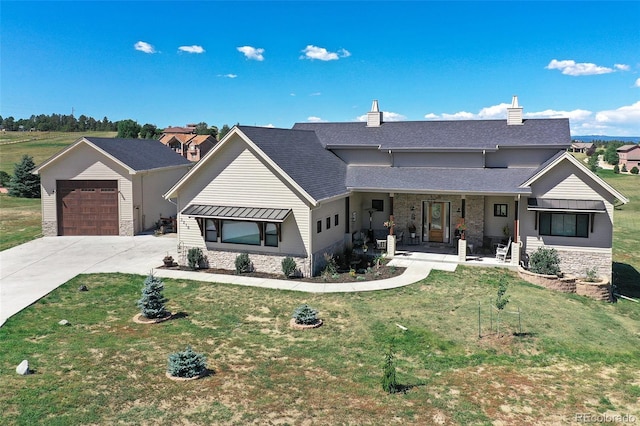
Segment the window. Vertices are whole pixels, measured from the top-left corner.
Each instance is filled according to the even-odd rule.
[[[506,204],[494,204],[494,216],[505,217],[509,216],[508,215],[508,205]]]
[[[217,242],[218,236],[217,228],[216,225],[216,221],[213,219],[206,219],[205,222],[205,241],[208,241]]]
[[[383,211],[384,209],[384,204],[383,200],[373,199],[372,202],[372,208],[377,211]]]
[[[589,214],[547,213],[541,212],[539,218],[540,235],[575,237],[588,237],[589,219]]]
[[[230,243],[254,245],[259,245],[261,244],[259,223],[254,222],[223,220],[222,223],[222,243]]]
[[[276,223],[265,223],[265,246],[278,247],[278,231]]]
[[[340,215],[336,214],[334,216],[334,226],[336,226],[336,228],[339,224],[339,216]]]
[[[321,233],[322,231],[322,222],[323,221],[319,220],[317,222],[317,233]]]
[[[328,217],[326,219],[326,228],[327,230],[331,228],[331,219],[332,218]]]

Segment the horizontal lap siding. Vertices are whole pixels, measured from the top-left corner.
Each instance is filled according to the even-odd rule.
[[[240,138],[228,141],[216,154],[215,158],[209,159],[208,164],[191,177],[190,183],[179,194],[179,212],[190,204],[201,204],[292,209],[292,214],[283,222],[282,241],[278,248],[253,246],[244,246],[233,244],[220,244],[216,246],[220,248],[278,252],[289,254],[306,255],[309,251],[308,243],[309,237],[309,210],[306,204],[255,155]],[[180,215],[180,241],[186,246],[203,246],[203,239],[195,219]]]

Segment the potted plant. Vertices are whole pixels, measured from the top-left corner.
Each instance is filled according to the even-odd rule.
[[[411,238],[415,238],[416,234],[416,226],[414,222],[412,220],[410,223],[409,221],[407,228]]]
[[[387,221],[383,223],[383,225],[384,227],[389,229],[389,235],[394,235],[394,229],[395,223],[392,217],[389,217],[391,218]]]
[[[465,223],[464,222],[460,222],[456,227],[456,231],[454,232],[457,234],[455,235],[460,237],[460,239],[465,240],[465,232],[467,228]]]
[[[166,268],[167,267],[172,267],[174,263],[174,260],[172,256],[168,254],[163,258],[163,262]]]

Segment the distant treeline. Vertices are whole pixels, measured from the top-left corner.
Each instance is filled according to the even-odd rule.
[[[105,116],[101,121],[94,118],[81,115],[77,118],[73,115],[51,114],[52,115],[41,114],[39,115],[31,115],[29,119],[22,118],[17,120],[12,116],[4,118],[0,116],[0,124],[5,131],[58,131],[62,132],[101,131],[117,131],[117,122],[113,122]]]

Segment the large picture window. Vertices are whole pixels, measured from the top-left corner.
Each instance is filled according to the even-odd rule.
[[[539,218],[539,223],[540,235],[574,237],[588,237],[589,227],[589,214],[553,213],[541,212]]]
[[[255,222],[237,221],[227,220],[222,220],[222,242],[225,243],[246,244],[251,245],[259,245],[261,244],[259,223]]]

